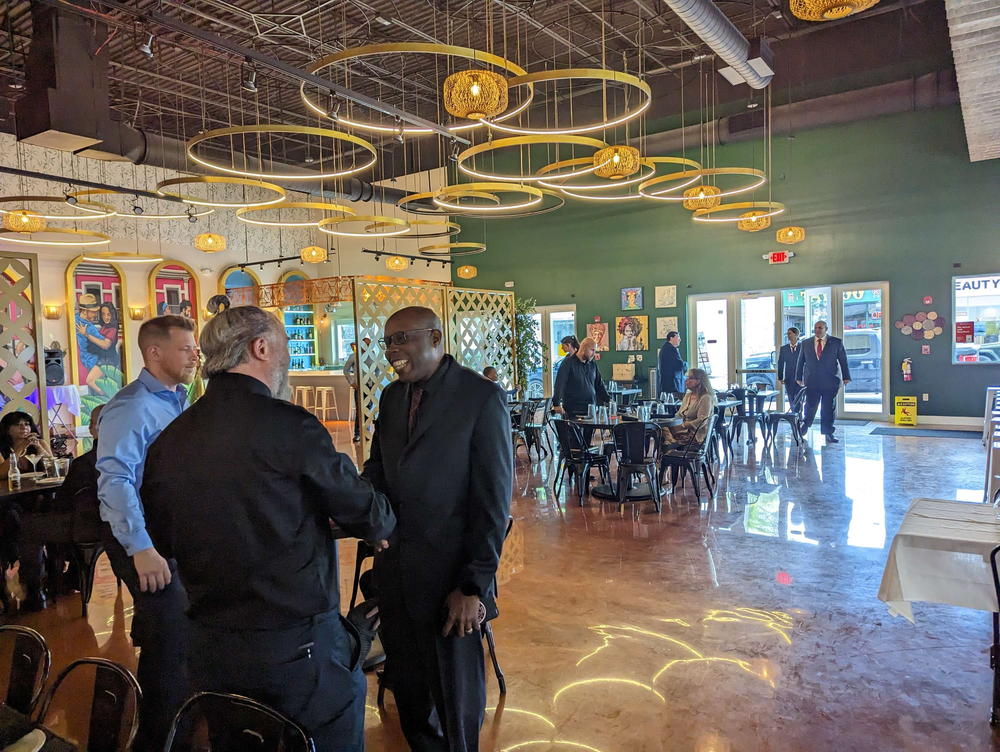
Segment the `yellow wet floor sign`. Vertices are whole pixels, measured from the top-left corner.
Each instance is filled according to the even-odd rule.
[[[895,399],[895,425],[902,425],[917,426],[917,397],[897,397]]]

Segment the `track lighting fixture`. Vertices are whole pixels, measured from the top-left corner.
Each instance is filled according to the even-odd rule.
[[[193,207],[189,207],[187,211],[188,217],[188,221],[193,224],[197,222],[198,218],[195,213]]]
[[[148,59],[152,59],[153,57],[152,45],[153,41],[153,34],[149,33],[145,42],[138,43],[136,47],[139,52]]]
[[[76,196],[70,195],[68,193],[65,197],[66,204],[75,205],[78,200]]]
[[[139,203],[135,203],[132,207],[133,214],[138,216],[144,213],[143,207]]]
[[[241,66],[242,77],[241,88],[245,91],[252,94],[256,94],[258,90],[255,82],[256,78],[256,70],[248,58]]]

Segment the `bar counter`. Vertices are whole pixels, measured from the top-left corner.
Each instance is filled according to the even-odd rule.
[[[324,369],[306,370],[291,370],[289,374],[293,400],[296,387],[301,386],[319,387],[324,386],[334,386],[340,420],[348,420],[350,416],[350,410],[351,390],[341,368],[333,368],[328,370]],[[331,413],[331,420],[335,419]]]

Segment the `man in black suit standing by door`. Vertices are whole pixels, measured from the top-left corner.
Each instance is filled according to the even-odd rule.
[[[659,380],[659,393],[685,393],[685,375],[688,369],[688,364],[682,357],[679,351],[681,340],[679,333],[672,331],[667,334],[667,339],[660,351],[658,358]]]
[[[396,701],[402,729],[411,748],[423,752],[476,752],[486,704],[484,656],[479,626],[480,600],[491,596],[511,503],[513,462],[509,420],[503,389],[444,354],[442,324],[432,310],[413,306],[396,312],[387,320],[381,344],[398,378],[382,394],[369,457],[362,475],[387,496],[399,522],[386,550],[375,555],[374,573],[378,592],[382,642],[386,652],[386,675]]]
[[[799,339],[800,333],[797,327],[790,327],[787,331],[788,344],[782,345],[779,352],[776,377],[778,382],[784,386],[787,401],[786,409],[790,409],[801,389],[796,380],[796,369],[799,352]]]
[[[827,335],[827,325],[825,321],[817,321],[814,327],[814,336],[805,341],[800,348],[795,373],[795,379],[799,386],[804,386],[808,388],[803,429],[807,430],[813,422],[818,406],[822,404],[821,429],[828,442],[834,443],[838,441],[834,434],[834,425],[837,395],[842,382],[845,386],[851,381],[845,349],[841,339]]]

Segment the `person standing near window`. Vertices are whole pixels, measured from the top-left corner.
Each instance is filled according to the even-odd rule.
[[[787,409],[791,409],[801,388],[795,378],[795,373],[799,351],[799,330],[795,327],[790,327],[787,331],[788,344],[781,346],[779,353],[776,377],[778,382],[784,386],[787,402]]]
[[[688,364],[682,357],[679,351],[681,340],[679,333],[675,331],[670,331],[667,336],[667,340],[661,349],[658,357],[659,385],[659,393],[685,393],[685,373],[688,368]]]
[[[842,383],[845,387],[851,380],[846,353],[842,340],[827,334],[828,329],[825,321],[817,321],[814,327],[814,336],[805,341],[799,351],[796,367],[796,380],[799,386],[808,387],[803,428],[804,432],[813,424],[818,406],[822,406],[821,429],[828,442],[837,444],[838,440],[834,434],[834,423],[836,415],[836,399]]]

